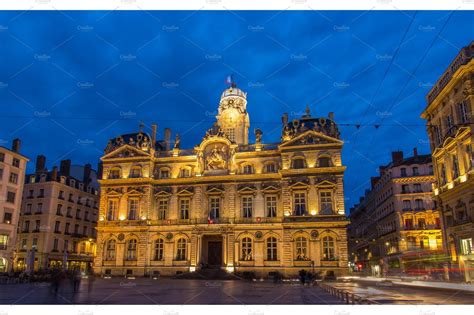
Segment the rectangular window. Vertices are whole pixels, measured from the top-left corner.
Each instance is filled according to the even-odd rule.
[[[66,253],[69,249],[69,240],[64,240],[64,244],[63,245],[64,251],[66,251]]]
[[[409,200],[403,200],[403,210],[411,210],[411,201]]]
[[[85,221],[89,221],[89,212],[87,211],[85,211],[84,218]]]
[[[41,221],[40,220],[36,220],[35,223],[35,228],[34,232],[39,232],[40,230],[41,225]]]
[[[4,178],[3,177],[3,170],[4,169],[0,168],[0,179]]]
[[[405,228],[410,229],[414,228],[413,227],[413,219],[405,219]]]
[[[412,170],[413,176],[418,176],[419,174],[418,167],[413,167]]]
[[[406,168],[402,168],[400,169],[401,175],[401,177],[406,177],[407,175]]]
[[[7,202],[9,203],[13,203],[15,202],[16,194],[15,192],[8,191],[7,194]]]
[[[23,232],[29,232],[29,227],[30,221],[25,221],[24,223]]]
[[[21,249],[23,250],[26,250],[27,248],[27,239],[22,239],[21,245]]]
[[[277,215],[277,197],[275,196],[266,196],[266,203],[267,217],[276,217]]]
[[[25,214],[27,215],[32,213],[32,204],[27,204],[25,210],[24,214]]]
[[[469,112],[468,105],[467,101],[464,101],[460,103],[459,102],[458,106],[459,122],[462,124],[467,123],[469,120]]]
[[[306,193],[302,192],[297,192],[299,193],[294,193],[294,215],[298,216],[305,215],[306,213]]]
[[[320,214],[332,214],[333,212],[332,192],[328,191],[323,191],[321,192],[320,193]]]
[[[16,167],[20,167],[20,160],[17,158],[13,158],[12,163],[13,166]]]
[[[404,184],[403,186],[402,184],[402,193],[410,193],[409,186],[408,184]]]
[[[58,204],[57,207],[56,215],[62,216],[62,205],[60,204]]]
[[[39,238],[33,238],[32,243],[32,248],[33,248],[37,249],[38,239]]]
[[[3,234],[1,235],[0,236],[0,250],[5,250],[7,248],[8,242],[8,235]]]
[[[58,251],[58,239],[54,239],[53,244],[53,251]]]
[[[128,202],[128,220],[136,220],[137,218],[138,212],[139,200],[137,199],[129,199]]]
[[[35,213],[36,214],[41,214],[42,212],[42,205],[43,205],[42,203],[38,203],[37,205],[37,209]]]
[[[0,162],[4,162],[5,158],[5,155],[2,151],[0,154]]]
[[[166,199],[162,198],[164,199],[159,199],[158,204],[158,219],[161,220],[166,220],[168,208],[168,199]]]
[[[246,196],[242,197],[242,209],[243,217],[246,218],[250,218],[252,217],[253,203],[253,198],[250,196]]]
[[[210,219],[214,219],[219,218],[220,206],[220,197],[210,197],[209,202],[209,217]]]
[[[11,224],[12,220],[12,213],[6,212],[4,214],[4,218],[3,222],[7,224]]]
[[[118,200],[113,199],[108,201],[107,218],[108,221],[112,221],[116,219],[116,215],[118,206]]]
[[[77,224],[75,224],[74,230],[74,234],[78,234],[79,232],[79,225]]]
[[[421,184],[414,184],[414,192],[422,192]]]
[[[474,250],[472,238],[467,238],[465,239],[461,239],[461,253],[464,255],[470,255],[474,253]]]
[[[71,223],[66,223],[65,228],[65,234],[69,234],[70,224]]]
[[[76,219],[81,219],[81,211],[82,210],[78,209],[76,211]]]
[[[9,183],[16,184],[18,183],[18,174],[11,172],[13,173],[10,173],[9,179]]]
[[[417,224],[419,229],[425,229],[426,227],[426,222],[424,218],[419,218],[418,220],[418,224]]]
[[[73,208],[69,207],[68,206],[66,216],[71,218],[72,216],[72,209]]]
[[[39,191],[38,198],[43,198],[44,196],[44,189],[40,189]]]
[[[179,200],[180,215],[180,219],[187,220],[185,219],[189,219],[190,205],[190,199],[188,198],[183,198]]]
[[[60,233],[60,221],[56,221],[55,224],[55,228],[54,232],[56,233]]]
[[[84,226],[83,229],[83,233],[82,234],[83,236],[87,236],[87,229],[88,231],[87,226]]]

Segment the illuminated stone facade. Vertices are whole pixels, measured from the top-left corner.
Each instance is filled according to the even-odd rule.
[[[23,185],[25,177],[26,166],[28,161],[26,157],[20,154],[20,139],[14,139],[11,150],[0,145],[0,237],[0,273],[12,271],[13,257],[17,233],[17,226],[20,215],[21,199],[23,191]]]
[[[392,162],[385,166],[380,167],[380,176],[371,178],[371,188],[354,208],[350,210],[349,243],[350,260],[355,264],[354,269],[377,276],[403,273],[417,275],[430,272],[431,269],[438,269],[443,251],[441,227],[439,213],[435,208],[432,198],[432,184],[434,180],[433,169],[430,155],[418,155],[415,148],[413,156],[404,158],[402,151],[392,152]]]
[[[45,168],[46,156],[38,155],[36,162],[36,169],[34,173],[26,176],[20,218],[18,225],[19,232],[16,244],[15,265],[13,269],[30,271],[51,268],[63,268],[63,264],[66,263],[66,268],[71,270],[78,269],[85,271],[91,267],[95,253],[96,228],[98,216],[98,205],[99,201],[96,172],[91,169],[91,164],[80,166],[72,165],[70,160],[62,160],[59,169],[55,166],[50,172]]]
[[[450,277],[457,277],[466,281],[474,281],[474,158],[473,151],[474,137],[473,133],[474,83],[474,41],[462,49],[435,85],[427,96],[427,106],[421,117],[427,120],[427,128],[430,140],[436,179],[434,190],[438,206],[442,213],[442,220],[447,254],[450,258],[451,268]],[[457,274],[458,267],[462,273]]]
[[[255,143],[248,144],[249,118],[245,93],[234,85],[222,92],[216,123],[206,133],[201,143],[189,150],[181,149],[179,135],[171,146],[171,132],[166,128],[164,141],[156,141],[156,125],[152,126],[151,135],[143,132],[122,135],[109,141],[102,159],[103,171],[98,229],[98,244],[95,268],[97,273],[119,275],[169,275],[211,267],[240,272],[253,272],[264,277],[275,270],[292,276],[302,269],[343,274],[347,269],[347,250],[346,227],[348,223],[344,213],[343,174],[345,169],[341,161],[342,142],[332,114],[327,118],[312,118],[308,110],[301,118],[289,122],[287,114],[283,115],[281,142],[269,144],[262,142],[262,130],[255,129]]]

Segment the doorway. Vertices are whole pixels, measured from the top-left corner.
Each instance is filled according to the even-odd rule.
[[[221,266],[222,264],[222,241],[208,241],[208,264],[210,267]]]

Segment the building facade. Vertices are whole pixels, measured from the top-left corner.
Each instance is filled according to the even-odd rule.
[[[255,143],[249,144],[249,118],[245,93],[233,84],[222,93],[215,124],[206,133],[201,142],[191,149],[181,149],[179,135],[171,146],[171,131],[166,128],[164,141],[156,141],[156,125],[152,126],[151,136],[143,131],[122,135],[110,140],[102,158],[104,173],[100,181],[101,193],[95,271],[102,274],[123,275],[170,275],[213,267],[239,272],[253,272],[261,277],[277,271],[287,274],[295,274],[302,269],[318,271],[323,274],[344,274],[347,269],[347,250],[346,227],[348,223],[344,213],[343,175],[345,169],[341,160],[342,142],[332,114],[327,118],[312,118],[309,111],[299,119],[288,121],[288,115],[283,115],[281,143],[263,144],[261,130],[255,129]]]
[[[349,245],[350,258],[354,265],[355,269],[376,276],[405,273],[416,275],[429,273],[442,267],[443,258],[441,225],[438,211],[435,208],[432,198],[433,168],[430,155],[418,155],[415,148],[413,156],[404,159],[402,151],[392,152],[392,162],[385,166],[380,166],[380,176],[371,178],[371,187],[360,200],[359,204],[350,210]]]
[[[20,140],[15,138],[11,149],[0,146],[0,237],[0,273],[12,271],[13,257],[17,233],[17,226],[20,214],[21,198],[23,191],[23,185],[25,177],[26,166],[28,159],[20,154]]]
[[[466,281],[474,281],[474,186],[473,149],[474,137],[473,133],[474,83],[474,42],[463,48],[437,82],[427,96],[427,105],[421,117],[427,120],[427,129],[430,140],[432,154],[436,178],[434,192],[438,207],[442,214],[444,237],[446,244],[446,253],[450,258],[450,275]]]
[[[61,160],[59,171],[55,165],[50,172],[46,167],[46,156],[38,155],[36,162],[36,168],[35,173],[27,175],[23,195],[20,218],[18,226],[19,232],[16,245],[15,270],[26,270],[30,271],[51,268],[77,269],[86,270],[91,267],[95,253],[96,233],[99,200],[98,191],[93,187],[98,185],[94,181],[96,177],[89,163],[84,166],[81,178],[71,176],[71,160]]]

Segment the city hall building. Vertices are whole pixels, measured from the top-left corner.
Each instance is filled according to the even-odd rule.
[[[100,181],[101,189],[95,269],[97,273],[115,275],[172,275],[210,268],[218,268],[231,272],[253,272],[257,276],[267,277],[277,270],[286,275],[296,275],[300,269],[319,272],[323,275],[340,275],[348,270],[346,227],[348,223],[344,209],[343,175],[345,170],[341,160],[342,141],[333,114],[319,118],[312,117],[308,108],[302,117],[289,121],[287,113],[283,115],[281,141],[277,143],[264,143],[261,129],[255,129],[255,143],[249,143],[250,122],[247,107],[246,93],[233,84],[222,93],[215,124],[204,134],[201,143],[190,149],[181,149],[179,135],[171,144],[171,129],[165,129],[165,140],[156,140],[156,125],[152,126],[151,135],[142,131],[120,135],[110,140],[101,159],[103,164],[103,176]]]

